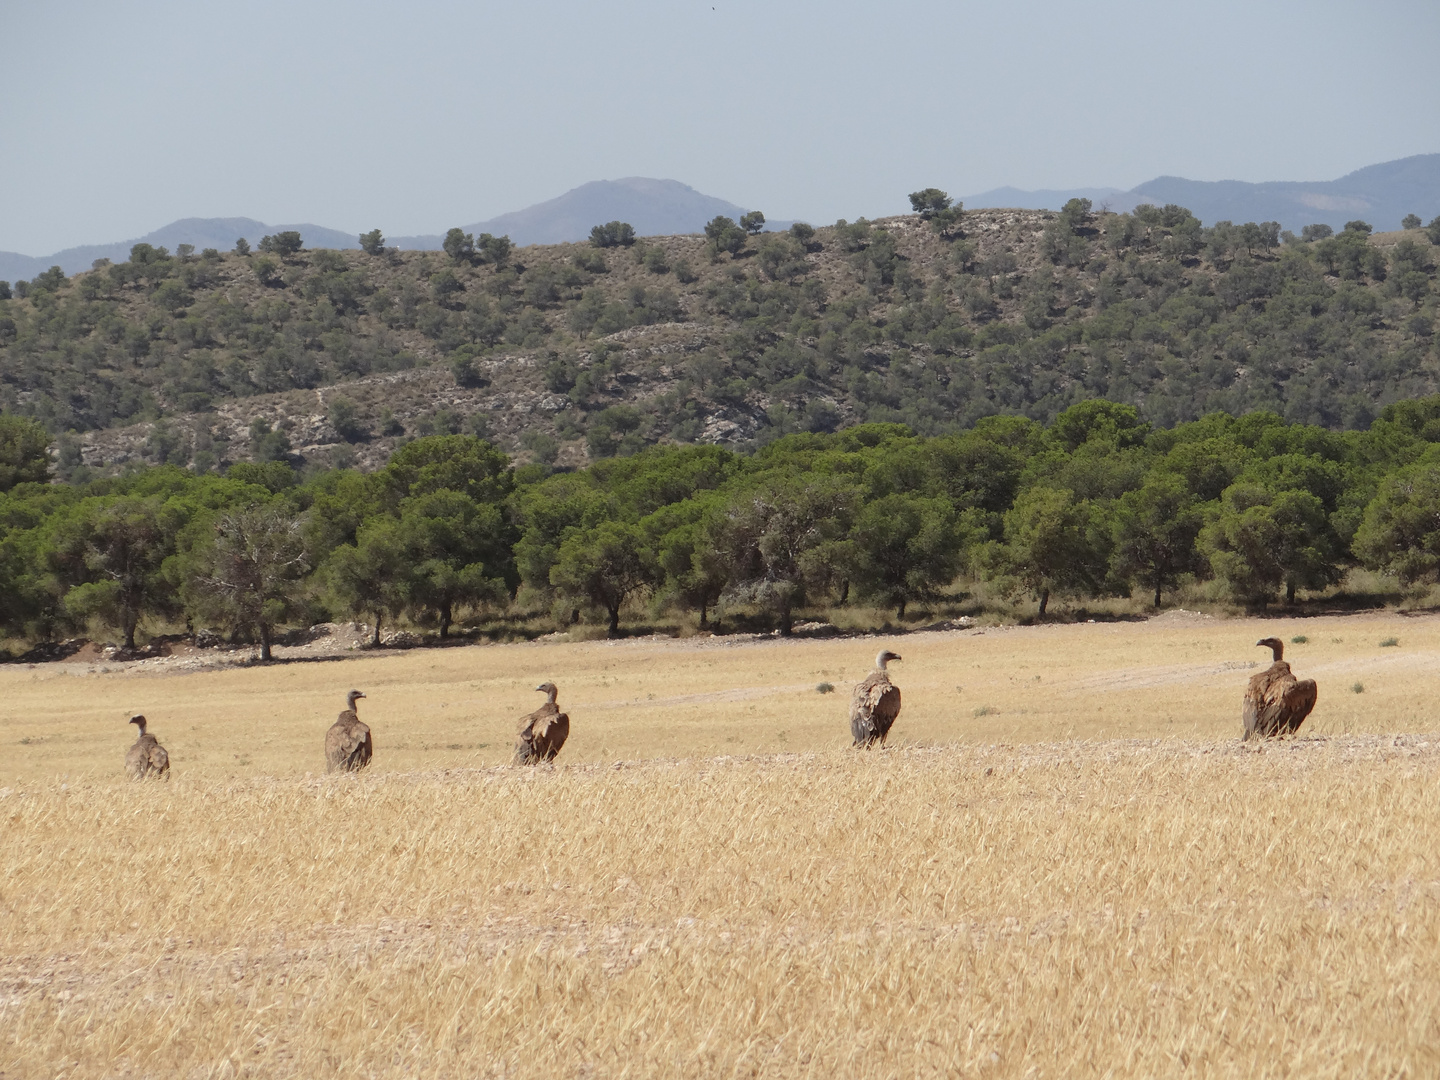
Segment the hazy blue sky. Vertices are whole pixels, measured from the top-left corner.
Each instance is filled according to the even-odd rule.
[[[549,198],[587,180],[635,175],[672,178],[773,216],[824,221],[905,210],[905,192],[933,183],[959,196],[1006,184],[1022,187],[1131,186],[1166,172],[1198,179],[1331,179],[1364,165],[1440,149],[1440,5],[1431,0],[948,2],[837,0],[636,0],[616,3],[299,0],[236,3],[0,1],[0,249],[39,255],[79,243],[125,240],[182,216],[251,216],[271,223],[306,221],[354,231],[378,226],[391,235],[439,231]]]

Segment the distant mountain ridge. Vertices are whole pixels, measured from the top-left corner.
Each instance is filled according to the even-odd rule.
[[[127,260],[132,246],[141,242],[174,250],[182,243],[193,244],[198,251],[210,247],[229,251],[242,236],[254,246],[263,235],[289,230],[300,231],[308,247],[355,248],[359,246],[357,236],[312,224],[268,225],[249,217],[229,218],[187,218],[178,220],[137,239],[111,243],[70,248],[48,256],[34,257],[8,252],[0,252],[0,279],[11,281],[32,278],[58,264],[68,276],[89,269],[96,259],[107,258],[117,263]]]
[[[488,220],[462,226],[466,232],[508,236],[518,245],[576,242],[587,239],[593,226],[617,219],[631,223],[640,236],[693,234],[701,232],[708,221],[720,215],[738,218],[746,209],[725,200],[709,196],[675,180],[633,177],[585,183],[559,197]],[[358,235],[311,224],[269,225],[252,218],[184,218],[139,238],[116,243],[75,247],[42,258],[0,251],[0,280],[30,279],[57,264],[68,275],[89,269],[96,259],[107,258],[117,262],[127,259],[132,245],[142,242],[174,249],[181,243],[230,251],[241,236],[253,245],[264,235],[286,230],[299,231],[308,248],[358,249]],[[440,250],[444,234],[386,237],[387,245],[405,250]],[[787,221],[769,223],[772,228],[788,228]]]
[[[702,193],[678,181],[631,177],[614,180],[591,181],[556,198],[485,221],[463,226],[466,232],[509,236],[517,246],[585,241],[594,225],[616,220],[629,222],[640,236],[699,234],[710,220],[721,215],[736,219],[748,209]],[[394,238],[393,245],[408,250],[438,250],[444,238],[440,234]],[[775,222],[770,225],[788,227],[789,222]]]
[[[1089,198],[1095,210],[1107,209],[1116,212],[1128,212],[1145,200],[1132,193],[1116,188],[1102,187],[1092,188],[1027,190],[1006,186],[974,195],[966,196],[961,200],[966,209],[989,209],[1012,208],[1039,210],[1058,210],[1072,198]]]
[[[1427,221],[1440,214],[1440,154],[1424,154],[1362,168],[1331,182],[1290,182],[1196,181],[1170,176],[1157,177],[1128,191],[1105,187],[1031,191],[1004,187],[963,198],[967,208],[1059,209],[1072,197],[1088,198],[1096,208],[1126,213],[1141,203],[1186,205],[1206,225],[1219,221],[1276,221],[1297,233],[1306,224],[1323,223],[1339,229],[1349,220],[1363,219],[1380,231],[1396,230],[1405,214],[1415,213]],[[551,200],[463,227],[467,232],[509,236],[519,246],[586,240],[593,225],[617,219],[630,222],[641,236],[694,234],[716,215],[738,218],[746,209],[673,180],[632,177],[585,183]],[[135,240],[71,248],[42,258],[0,251],[0,280],[31,279],[56,264],[68,275],[88,269],[96,259],[126,260],[132,244],[143,242],[174,249],[181,243],[230,250],[240,236],[255,244],[261,236],[287,230],[300,231],[307,248],[357,249],[358,235],[311,224],[269,225],[252,218],[184,218]],[[439,250],[444,234],[436,234],[386,237],[388,245],[408,250]],[[788,228],[789,221],[770,221],[770,229]]]
[[[1382,232],[1398,229],[1405,214],[1415,213],[1427,222],[1440,214],[1440,154],[1425,154],[1365,167],[1332,181],[1294,182],[1195,181],[1173,176],[1160,176],[1126,192],[1111,188],[1029,191],[1006,187],[966,197],[963,202],[969,208],[1009,207],[1057,210],[1072,197],[1089,198],[1097,209],[1104,208],[1124,213],[1143,203],[1174,203],[1187,207],[1207,226],[1219,221],[1275,221],[1296,232],[1308,224],[1321,223],[1340,229],[1348,220],[1363,219]]]

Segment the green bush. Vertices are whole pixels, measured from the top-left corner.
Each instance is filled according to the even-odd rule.
[[[300,232],[291,230],[280,232],[272,236],[263,236],[257,248],[263,253],[277,255],[283,258],[293,257],[303,249],[303,242]]]
[[[590,244],[597,248],[604,248],[633,245],[636,240],[636,234],[634,229],[630,224],[616,220],[602,225],[593,226],[590,236]]]

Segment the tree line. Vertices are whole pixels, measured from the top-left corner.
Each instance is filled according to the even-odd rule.
[[[642,606],[688,612],[706,627],[718,610],[744,612],[786,632],[804,609],[857,602],[905,612],[976,579],[1045,613],[1051,598],[1138,595],[1156,606],[1186,581],[1210,581],[1232,600],[1259,607],[1332,586],[1357,565],[1394,575],[1406,589],[1440,581],[1440,396],[1393,403],[1362,433],[1288,423],[1275,413],[1215,414],[1167,429],[1152,427],[1130,405],[1100,400],[1077,403],[1047,425],[1019,416],[991,416],[964,433],[925,438],[898,424],[862,424],[833,434],[795,433],[745,456],[714,446],[661,446],[566,473],[520,465],[482,438],[460,435],[424,437],[403,445],[378,472],[317,471],[302,479],[286,462],[236,463],[223,475],[160,465],[85,484],[48,483],[47,433],[25,417],[0,416],[0,623],[13,636],[44,640],[102,624],[132,648],[143,625],[222,629],[269,650],[278,628],[350,615],[380,626],[403,618],[447,637],[456,625],[519,611],[550,613],[560,625],[591,618],[613,631]]]

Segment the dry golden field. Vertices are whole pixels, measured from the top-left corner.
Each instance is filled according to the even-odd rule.
[[[1424,1077],[1440,1074],[1440,738],[1431,702],[1440,652],[1440,619],[1386,615],[1265,621],[1168,616],[1152,621],[814,641],[667,641],[467,647],[178,675],[60,664],[0,669],[0,1077],[779,1076]],[[1299,739],[1257,747],[1238,743],[1240,694],[1268,634],[1284,637],[1297,673],[1320,681],[1319,705]],[[850,752],[846,692],[883,645],[906,657],[893,669],[906,701],[889,751]],[[557,768],[509,768],[514,719],[541,702],[530,686],[556,680],[574,729]],[[361,776],[321,777],[320,738],[353,684],[376,737],[375,764]],[[129,785],[120,766],[140,710],[172,754],[171,782]]]

